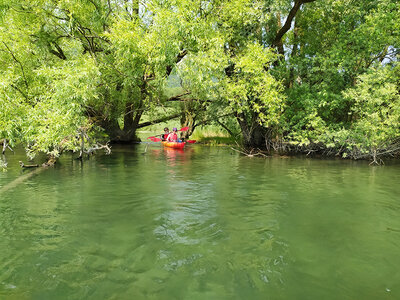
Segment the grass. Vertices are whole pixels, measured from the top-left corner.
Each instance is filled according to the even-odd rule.
[[[190,138],[191,139],[197,140],[197,142],[212,145],[218,145],[235,144],[235,138],[231,136],[222,128],[217,126],[210,125],[208,126],[204,126],[196,128],[193,134]]]

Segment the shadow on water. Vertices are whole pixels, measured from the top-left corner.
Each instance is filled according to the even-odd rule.
[[[26,179],[20,184],[2,193],[0,203],[0,266],[0,298],[33,299],[190,299],[392,299],[400,296],[399,276],[397,270],[400,241],[400,205],[398,198],[399,166],[371,167],[366,163],[292,158],[253,159],[240,156],[226,148],[191,145],[182,151],[162,148],[159,144],[144,144],[131,147],[114,147],[112,156],[98,155],[81,162],[64,155],[56,167]],[[0,174],[0,189],[22,174],[12,168],[8,172]],[[9,165],[19,158],[17,153],[15,158],[8,158]]]

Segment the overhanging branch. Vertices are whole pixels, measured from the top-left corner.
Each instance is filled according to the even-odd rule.
[[[184,93],[179,95],[173,96],[164,101],[168,102],[172,102],[177,101],[177,102],[192,101],[204,103],[210,103],[214,102],[211,100],[193,99],[195,98],[184,99],[183,97],[187,95],[190,95],[190,92],[186,92]]]
[[[179,113],[171,115],[163,117],[158,119],[146,122],[140,124],[139,123],[137,127],[138,129],[141,128],[156,124],[171,120],[179,117],[183,114],[180,113]]]
[[[3,43],[6,48],[12,57],[15,61],[16,62],[18,63],[21,69],[24,80],[24,81],[26,88],[28,88],[28,84],[27,79],[25,75],[24,69],[22,63],[18,60],[14,54],[5,42],[3,40]]]
[[[218,116],[216,116],[211,119],[204,120],[198,123],[194,126],[193,125],[193,130],[198,126],[210,124],[212,122],[217,121],[215,122],[219,123],[219,119],[225,117],[235,115],[232,113],[227,113],[229,114],[225,114]],[[225,129],[226,129],[223,125],[222,127]],[[229,133],[229,130],[228,131]]]
[[[190,94],[190,92],[187,92],[174,96],[171,97],[166,100],[167,102],[174,101],[183,101],[182,97]]]

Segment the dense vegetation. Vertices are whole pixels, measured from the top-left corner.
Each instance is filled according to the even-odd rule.
[[[249,148],[265,148],[269,150],[316,152],[354,158],[371,158],[376,161],[381,155],[396,154],[400,147],[400,3],[396,0],[355,1],[351,0],[209,0],[146,0],[142,1],[116,0],[0,0],[0,137],[12,145],[19,143],[25,145],[29,156],[41,151],[57,157],[63,151],[89,151],[105,141],[122,142],[137,142],[137,129],[176,118],[182,126],[190,126],[189,136],[198,125],[212,124],[221,126],[233,135],[240,134],[243,145]]]

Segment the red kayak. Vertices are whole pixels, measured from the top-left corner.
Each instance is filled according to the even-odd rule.
[[[163,146],[166,147],[178,149],[183,149],[186,143],[184,142],[172,142],[162,141]]]

